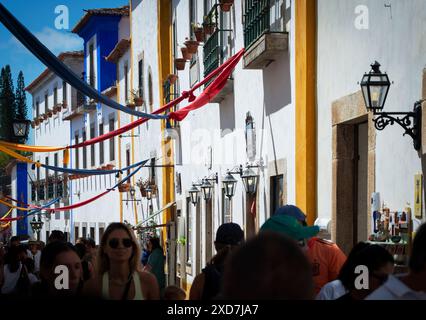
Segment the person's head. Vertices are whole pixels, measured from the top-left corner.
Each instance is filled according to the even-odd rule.
[[[86,254],[86,247],[85,245],[81,243],[78,243],[74,246],[77,253],[81,260],[82,259],[83,259]]]
[[[147,246],[148,251],[151,252],[156,249],[158,248],[163,249],[161,248],[160,239],[157,237],[152,237],[148,239]]]
[[[292,217],[295,218],[298,222],[304,226],[307,226],[306,220],[306,216],[302,210],[296,206],[292,205],[286,205],[281,207],[280,207],[275,211],[274,215],[287,215]]]
[[[76,241],[75,243],[78,244],[82,244],[86,246],[87,244],[87,239],[84,237],[79,237]]]
[[[185,300],[186,298],[186,294],[184,290],[179,287],[171,285],[171,286],[166,287],[164,293],[164,300]]]
[[[296,242],[288,237],[278,233],[264,231],[234,251],[230,258],[225,264],[222,295],[226,299],[256,300],[265,299],[313,299],[314,295],[314,287],[312,275],[312,269],[310,263]]]
[[[86,247],[90,250],[96,249],[96,243],[94,239],[92,238],[88,238],[87,241]]]
[[[54,241],[46,245],[46,246],[42,251],[40,261],[40,277],[42,281],[47,287],[50,293],[56,295],[67,295],[75,293],[81,284],[83,274],[81,262],[80,258],[75,250],[74,246],[70,243],[58,241]],[[56,289],[55,284],[55,280],[59,277],[55,270],[57,266],[66,266],[68,272],[69,282],[69,289]]]
[[[342,266],[338,276],[338,279],[341,281],[345,288],[349,288],[349,284],[353,279],[353,273],[356,266],[356,260],[357,254],[365,248],[369,246],[370,244],[366,242],[358,242],[352,249],[347,257],[347,258],[345,262]]]
[[[39,250],[39,245],[37,241],[31,240],[30,240],[28,244],[28,248],[32,254],[36,254]]]
[[[100,276],[110,269],[111,264],[128,264],[131,273],[140,269],[141,251],[133,231],[129,229],[129,227],[122,223],[111,223],[105,231],[102,237],[98,251],[97,266]]]
[[[298,242],[300,246],[305,250],[307,250],[307,240],[317,235],[320,230],[318,226],[304,226],[294,217],[290,215],[284,214],[277,214],[266,220],[260,229],[261,232],[268,231],[279,233],[283,234],[289,237]]]
[[[348,271],[348,275],[347,280],[345,280],[344,286],[349,290],[353,298],[361,300],[382,285],[387,279],[389,275],[393,273],[394,267],[394,260],[391,254],[386,249],[379,245],[371,244],[356,253],[351,266]],[[365,288],[363,286],[356,288],[361,282],[363,285],[368,284]]]
[[[244,239],[244,232],[238,224],[234,223],[225,223],[220,225],[216,233],[216,237],[214,242],[216,250],[219,251],[226,246],[236,246],[240,244]]]
[[[34,273],[35,265],[35,263],[33,259],[28,257],[29,258],[26,258],[23,262],[24,265],[26,266],[28,273]]]
[[[27,257],[27,255],[26,248],[22,245],[17,245],[19,246],[14,246],[10,247],[8,252],[7,255],[7,261],[6,261],[9,266],[10,273],[11,272],[16,272],[19,268],[21,262],[22,264]]]
[[[18,236],[14,236],[10,238],[9,242],[9,246],[11,247],[15,246],[19,246],[20,244],[20,238]]]
[[[414,238],[412,248],[409,264],[410,272],[415,273],[426,273],[426,224],[422,224],[418,229]]]
[[[48,244],[54,242],[58,241],[61,242],[66,242],[66,240],[65,236],[63,232],[59,230],[53,230],[50,235],[48,239]]]

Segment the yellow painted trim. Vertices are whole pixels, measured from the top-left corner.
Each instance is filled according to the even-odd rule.
[[[298,0],[295,4],[295,37],[296,65],[295,69],[296,77],[296,95],[295,99],[296,103],[296,141],[295,145],[296,181],[296,203],[307,215],[307,220],[308,224],[312,225],[316,219],[317,211],[317,180],[316,151],[317,147],[316,134],[316,19],[316,0]]]
[[[158,46],[159,76],[159,91],[160,105],[164,101],[163,82],[171,72],[172,68],[172,54],[171,45],[172,32],[171,1],[167,0],[159,0],[157,3],[157,24],[158,22],[157,30],[158,34],[157,39]],[[166,204],[174,201],[174,171],[172,167],[162,167],[162,198],[163,206]],[[171,140],[166,141],[164,140],[166,124],[165,120],[161,120],[161,130],[163,138],[161,142],[162,154],[162,163],[170,165],[173,164],[174,155],[173,152],[173,145]],[[172,219],[172,208],[163,211],[163,221],[166,223]],[[162,228],[163,235],[163,239],[167,239],[166,228]]]
[[[130,86],[132,92],[133,90],[133,44],[131,40],[130,45],[130,75],[131,73]],[[132,137],[131,140],[131,149],[132,155],[131,164],[135,164],[135,144],[134,133],[134,129],[132,129],[131,132]],[[132,5],[132,0],[130,0],[130,15],[129,19],[130,23],[130,39],[132,39],[132,9],[131,11]],[[135,222],[135,225],[138,224],[137,203],[133,201],[133,206]],[[132,186],[135,186],[135,176],[133,176],[132,179]],[[132,114],[131,116],[131,122],[135,121],[134,120],[134,116]]]

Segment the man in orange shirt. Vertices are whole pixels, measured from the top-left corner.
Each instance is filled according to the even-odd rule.
[[[315,290],[317,294],[325,284],[337,279],[337,277],[342,266],[346,260],[346,256],[336,244],[330,241],[319,238],[315,236],[307,240],[302,240],[300,243],[305,251],[308,258],[312,264],[314,283],[315,281]],[[305,214],[297,207],[292,205],[285,205],[285,206],[278,208],[274,215],[284,215],[291,216],[297,219],[300,224],[304,226],[307,226]]]

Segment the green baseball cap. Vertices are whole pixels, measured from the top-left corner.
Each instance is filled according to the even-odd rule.
[[[319,233],[320,229],[318,226],[303,226],[299,223],[297,219],[291,216],[287,215],[274,215],[265,222],[260,229],[260,231],[272,231],[284,234],[288,236],[297,241],[304,239],[308,239],[314,237]]]

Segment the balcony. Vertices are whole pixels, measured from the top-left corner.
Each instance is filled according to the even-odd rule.
[[[77,117],[84,115],[85,111],[84,106],[81,105],[71,111],[69,109],[65,112],[63,114],[63,120],[70,120],[70,121]]]
[[[205,30],[207,25],[211,33],[204,43],[203,51],[204,77],[208,76],[213,71],[219,67],[223,62],[231,56],[232,47],[228,44],[232,42],[231,38],[233,29],[224,28],[226,18],[230,19],[230,13],[226,12],[219,13],[219,5],[216,1],[209,13],[206,17],[204,22]],[[233,79],[229,78],[225,86],[218,95],[217,95],[210,101],[213,103],[219,103],[229,94],[233,91]],[[206,84],[206,87],[211,83],[210,82]]]
[[[269,0],[245,0],[244,29],[244,40],[246,51],[244,57],[244,69],[262,69],[281,57],[288,49],[288,33],[284,31],[284,23],[278,23],[278,27],[275,27],[278,21],[271,21],[271,8]]]
[[[164,81],[163,85],[164,99],[164,103],[166,104],[179,97],[180,96],[177,88],[176,81],[177,79],[175,75],[171,73],[166,81]],[[171,120],[167,120],[166,127],[168,129],[176,129],[179,127],[179,123],[180,122],[169,119]],[[178,106],[176,105],[169,109],[173,112],[178,110]]]

